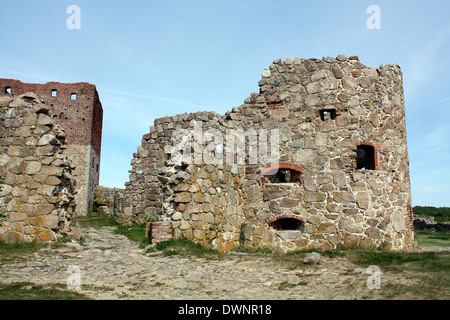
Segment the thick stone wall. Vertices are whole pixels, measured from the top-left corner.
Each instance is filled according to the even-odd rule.
[[[0,113],[0,175],[4,178],[0,193],[0,241],[9,243],[28,242],[54,241],[61,236],[67,236],[73,238],[79,237],[79,231],[75,226],[75,205],[74,196],[75,180],[71,173],[73,168],[71,163],[64,154],[66,133],[54,122],[49,106],[45,105],[33,92],[17,97],[4,96],[0,97],[0,107],[6,113]]]
[[[214,129],[224,133],[228,127],[220,115],[214,112],[199,112],[194,114],[185,114],[173,117],[165,117],[155,121],[155,126],[151,127],[149,134],[144,135],[142,143],[132,161],[133,168],[130,172],[130,180],[126,185],[124,200],[121,205],[123,210],[115,210],[116,220],[120,223],[142,223],[149,220],[157,222],[172,221],[173,235],[177,237],[182,237],[199,242],[208,247],[212,246],[222,251],[228,251],[239,242],[240,227],[243,221],[242,206],[243,202],[242,197],[244,168],[236,165],[217,165],[188,164],[182,161],[175,161],[171,158],[174,141],[171,136],[178,130],[182,129],[194,134],[194,128],[201,126],[204,130]],[[206,145],[203,140],[200,144]]]
[[[99,181],[103,110],[95,85],[88,83],[67,83],[49,82],[44,84],[24,83],[18,80],[10,79],[0,79],[0,95],[17,96],[29,92],[33,92],[43,99],[52,112],[52,117],[66,132],[66,142],[67,146],[64,150],[65,154],[74,162],[76,168],[73,174],[77,181],[77,215],[86,216],[91,211],[94,198],[94,190]]]
[[[413,236],[408,155],[406,141],[405,113],[401,71],[398,65],[382,65],[377,69],[364,66],[357,58],[340,55],[335,58],[277,60],[261,74],[260,93],[253,93],[238,107],[221,116],[213,112],[202,112],[159,118],[144,137],[132,161],[130,180],[126,185],[125,198],[117,215],[123,223],[141,223],[151,214],[155,221],[170,221],[176,237],[185,237],[225,252],[240,244],[283,251],[311,248],[329,249],[341,246],[364,245],[406,250],[413,249]],[[223,139],[212,142],[211,136],[226,136],[232,130],[244,132],[235,147],[244,146],[246,153],[244,162],[228,161],[233,155],[233,146]],[[272,133],[278,129],[279,157],[267,163],[267,158],[274,143],[269,138],[266,151],[261,152],[262,130]],[[191,160],[177,158],[181,147],[184,155],[191,153]],[[190,138],[189,147],[180,142],[183,136]],[[208,158],[221,159],[218,164],[211,163]],[[251,144],[259,149],[257,154],[252,153]],[[172,135],[181,130],[180,138]]]
[[[277,60],[263,74],[263,78],[260,82],[260,93],[241,107],[244,113],[258,115],[264,127],[278,127],[281,133],[280,161],[300,167],[302,172],[300,183],[269,183],[255,184],[252,192],[256,196],[248,200],[247,211],[251,211],[254,205],[263,201],[267,207],[253,209],[255,217],[248,219],[245,232],[248,243],[279,247],[283,250],[314,247],[329,249],[342,245],[350,246],[355,245],[378,246],[401,249],[412,248],[412,218],[409,211],[411,202],[409,174],[409,164],[406,141],[405,113],[401,69],[396,65],[383,65],[378,69],[364,66],[357,58],[341,55],[336,58],[313,59]],[[302,222],[299,230],[277,230],[267,226],[267,222],[285,214],[295,214]],[[369,146],[373,151],[372,169],[358,169],[357,150],[362,145]]]

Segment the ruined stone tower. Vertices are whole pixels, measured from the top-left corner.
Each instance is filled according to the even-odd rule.
[[[65,131],[67,135],[66,140],[67,148],[63,151],[75,167],[73,174],[76,180],[76,215],[85,216],[91,211],[94,198],[94,190],[99,181],[103,112],[102,106],[95,85],[88,83],[66,83],[50,82],[43,84],[24,83],[18,80],[6,79],[0,79],[0,94],[5,94],[18,96],[31,91],[41,97],[51,109],[55,120]]]
[[[355,56],[340,55],[336,57],[276,60],[270,67],[262,72],[259,93],[252,93],[241,106],[234,108],[222,116],[214,112],[202,112],[158,118],[143,139],[131,163],[130,181],[126,183],[125,199],[116,207],[116,218],[123,223],[143,222],[150,216],[152,221],[149,235],[154,242],[173,237],[184,237],[224,252],[229,251],[240,244],[283,251],[312,248],[325,249],[357,245],[404,250],[413,248],[413,233],[408,154],[406,140],[405,111],[401,68],[395,64],[385,64],[377,68],[367,67]],[[256,160],[269,154],[274,143],[273,139],[261,139],[265,133],[278,131],[277,139],[279,154],[276,160],[266,163]],[[246,149],[244,161],[236,161],[235,149],[240,147]],[[255,154],[250,147],[256,140],[260,152]],[[235,140],[224,138],[231,133],[238,136]],[[267,140],[266,148],[261,153],[261,144]]]

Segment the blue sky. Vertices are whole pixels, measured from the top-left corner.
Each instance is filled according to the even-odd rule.
[[[292,1],[240,0],[188,0],[140,1],[24,0],[8,1],[0,0],[0,77],[18,79],[25,82],[90,82],[97,86],[104,110],[104,118],[100,183],[109,187],[122,187],[128,178],[132,156],[156,118],[167,115],[204,110],[213,110],[222,114],[233,107],[241,105],[251,92],[257,92],[262,70],[268,67],[276,59],[336,56],[341,53],[358,56],[364,65],[377,67],[385,63],[398,63],[403,69],[413,205],[450,206],[450,19],[450,0],[411,1],[347,0]],[[78,5],[81,11],[81,30],[67,29],[66,22],[70,15],[66,11],[69,5]],[[365,23],[370,16],[366,11],[369,5],[378,5],[381,13],[381,29],[368,29]]]

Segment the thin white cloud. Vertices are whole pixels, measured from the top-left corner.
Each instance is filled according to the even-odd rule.
[[[126,91],[112,89],[104,88],[103,88],[100,90],[110,93],[118,95],[131,97],[143,99],[154,100],[172,103],[175,104],[181,105],[198,108],[205,108],[196,104],[186,101],[175,99],[157,96],[143,94]]]
[[[450,97],[446,97],[448,98],[443,98],[429,104],[429,106],[441,104],[446,102],[450,102]]]

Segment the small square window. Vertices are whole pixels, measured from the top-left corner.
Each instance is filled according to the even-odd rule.
[[[71,100],[77,100],[77,94],[75,93],[71,93]]]
[[[336,109],[322,109],[324,110],[320,110],[320,116],[322,121],[333,120],[336,118]]]
[[[8,94],[12,94],[12,90],[11,87],[6,87],[5,89],[5,93]]]
[[[58,96],[57,95],[57,90],[55,89],[54,88],[51,92],[51,96],[54,97]]]

